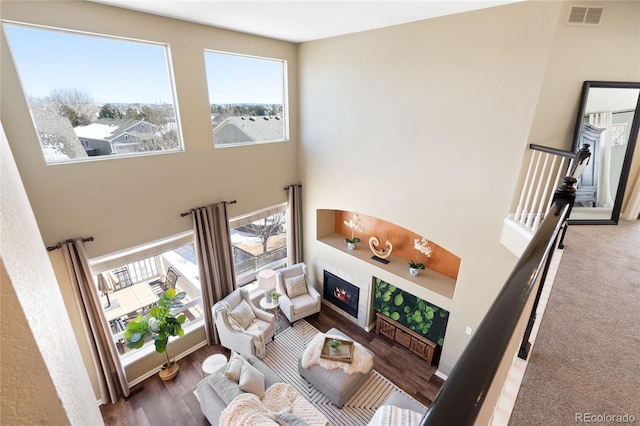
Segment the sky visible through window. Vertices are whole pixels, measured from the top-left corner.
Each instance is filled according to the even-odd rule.
[[[10,25],[4,25],[14,59],[19,70],[23,86],[27,96],[39,98],[46,97],[52,90],[74,88],[86,93],[97,103],[122,103],[173,104],[173,97],[171,89],[167,55],[164,45],[134,42],[111,38],[89,36],[52,30],[46,30]]]
[[[245,103],[258,104],[283,104],[283,61],[273,60],[207,51],[205,57],[210,104],[241,104]]]

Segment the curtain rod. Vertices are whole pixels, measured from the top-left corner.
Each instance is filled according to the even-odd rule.
[[[184,217],[192,214],[194,210],[201,208],[203,207],[200,207],[192,209],[189,211],[180,213],[181,217]],[[235,200],[225,202],[227,201],[223,201],[223,203],[230,204],[234,204],[238,202]]]
[[[293,185],[289,185],[283,188],[285,190],[286,190],[292,187],[302,187],[302,185],[300,184],[291,184]]]
[[[62,243],[58,242],[56,245],[50,246],[47,247],[47,251],[52,251],[58,249],[62,247]],[[94,237],[92,236],[89,237],[80,239],[83,241],[81,242],[87,242],[94,241]],[[65,243],[71,243],[75,240],[71,239],[69,239],[64,242]]]

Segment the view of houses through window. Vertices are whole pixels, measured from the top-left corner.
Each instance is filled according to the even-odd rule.
[[[39,138],[46,164],[89,160],[94,157],[101,158],[182,150],[166,45],[96,36],[19,25],[3,24]]]
[[[241,144],[282,141],[287,139],[287,132],[285,108],[285,62],[280,60],[266,59],[219,52],[205,51],[205,58],[214,142],[215,146],[227,146]]]
[[[95,276],[96,290],[99,294],[106,318],[112,331],[113,339],[125,365],[132,351],[125,345],[124,332],[127,322],[149,312],[163,292],[172,287],[187,294],[180,307],[174,310],[174,314],[184,313],[187,319],[183,325],[185,331],[201,325],[203,316],[202,296],[197,257],[192,234],[178,237],[116,255],[90,261]],[[276,269],[285,265],[287,257],[286,234],[286,205],[280,205],[269,209],[231,220],[231,237],[237,286],[243,286],[254,282],[256,273],[264,268]],[[150,348],[153,342],[146,342]]]

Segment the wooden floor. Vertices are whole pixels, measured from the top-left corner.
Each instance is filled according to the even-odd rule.
[[[180,369],[178,376],[172,381],[164,382],[155,375],[136,386],[127,400],[122,399],[116,404],[107,404],[100,407],[103,418],[106,425],[156,426],[193,425],[209,425],[200,408],[199,403],[193,393],[197,384],[203,377],[201,366],[203,361],[209,356],[216,353],[227,353],[222,347],[215,345],[202,348],[179,361]],[[429,406],[443,383],[442,379],[434,375],[436,367],[431,366],[411,352],[374,331],[368,333],[325,306],[319,315],[305,319],[322,333],[334,327],[342,331],[375,353],[374,368],[380,373],[423,404]]]

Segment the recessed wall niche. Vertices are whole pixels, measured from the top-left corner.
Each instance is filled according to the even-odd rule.
[[[448,298],[453,299],[456,282],[461,262],[460,258],[429,239],[427,235],[420,235],[398,225],[373,217],[357,213],[342,210],[318,209],[317,213],[316,230],[317,240],[355,257],[417,284]],[[432,252],[431,257],[427,258],[422,254],[418,254],[418,262],[425,264],[426,269],[421,271],[418,276],[409,275],[408,260],[416,261],[417,252],[414,247],[414,239],[428,238]],[[389,263],[385,264],[372,259],[374,253],[369,249],[368,241],[371,236],[376,236],[382,245],[388,240],[393,244],[392,254],[388,257]],[[354,213],[358,215],[359,222],[364,230],[360,232],[355,232],[354,236],[359,237],[361,241],[355,250],[348,250],[344,239],[352,237],[352,231],[344,222],[353,219]]]

